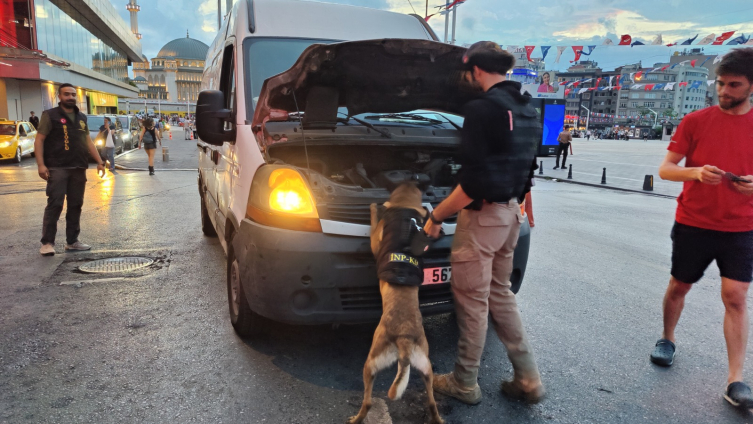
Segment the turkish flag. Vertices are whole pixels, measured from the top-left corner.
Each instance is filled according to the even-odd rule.
[[[571,61],[571,63],[576,62],[580,59],[583,48],[583,46],[572,46],[572,48],[575,54],[575,57],[573,61]]]
[[[691,62],[690,62],[692,67],[696,67],[695,66],[697,60],[691,60]]]
[[[627,35],[622,35],[621,38],[619,45],[630,45],[632,42],[632,38],[631,36],[626,34]]]
[[[649,91],[653,90],[654,86],[654,84],[647,84],[644,89],[644,91]]]
[[[526,53],[527,57],[527,59],[530,63],[531,59],[531,55],[535,48],[535,46],[525,46]]]
[[[564,92],[565,96],[569,95],[569,94],[571,91],[571,89],[566,89]]]
[[[729,31],[731,32],[726,32],[721,35],[715,39],[712,45],[722,45],[724,41],[725,41],[731,37],[735,32],[736,31]]]

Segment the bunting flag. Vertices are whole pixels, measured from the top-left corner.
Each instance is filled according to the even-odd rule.
[[[619,45],[630,45],[632,41],[632,37],[630,35],[626,34],[627,35],[622,35],[620,40]]]
[[[707,80],[707,86],[710,86],[715,83],[715,80]]]
[[[685,87],[688,85],[688,82],[683,81],[678,84],[678,88]]]
[[[661,83],[659,84],[655,84],[653,88],[653,90],[659,90],[664,89],[664,88],[666,85],[666,83]]]
[[[614,79],[617,77],[615,76],[613,76],[609,78],[609,87],[612,87]]]
[[[531,59],[531,53],[534,51],[535,47],[536,46],[525,46],[526,53],[527,57],[527,59],[530,63]]]
[[[545,59],[547,55],[549,50],[550,50],[551,46],[541,46],[542,56],[542,60],[544,60]]]
[[[729,45],[743,45],[747,43],[751,37],[750,36],[746,38],[744,34],[743,34],[734,39],[733,39],[726,44]]]
[[[715,40],[716,36],[714,33],[711,34],[703,38],[698,44],[699,45],[706,45],[711,43],[711,42]]]
[[[666,65],[662,67],[661,66],[660,71],[665,71],[668,67],[669,69],[669,65]]]
[[[659,45],[663,44],[662,37],[662,35],[660,34],[652,41],[651,45]]]
[[[730,31],[724,33],[715,39],[711,44],[714,45],[722,45],[724,41],[728,40],[735,32],[736,31]]]
[[[692,67],[695,67],[695,65],[697,61],[697,60],[694,59],[693,61],[692,59],[690,63]]]
[[[642,76],[643,72],[644,71],[640,71],[636,73],[635,74],[635,79],[633,80],[640,80]]]
[[[654,84],[647,84],[646,86],[645,84],[644,90],[647,91],[653,90],[654,86]]]
[[[568,96],[572,90],[570,89],[565,89],[564,94],[566,96]]]
[[[594,85],[597,87],[598,87],[602,79],[600,76],[599,79],[598,77]]]
[[[717,64],[717,63],[721,62],[725,54],[726,53],[721,53],[714,59],[713,64]]]
[[[588,46],[589,50],[588,53],[587,53],[583,51],[579,52],[583,55],[590,56],[593,51],[596,47],[595,45],[591,45],[593,46]]]
[[[436,13],[426,16],[425,21],[428,22],[430,18],[438,14]]]
[[[637,45],[646,45],[642,42],[640,41],[636,41],[631,44],[631,47],[633,47]]]
[[[669,82],[671,83],[667,83],[667,84],[664,88],[665,91],[672,90],[673,90],[675,83],[673,82]]]
[[[696,36],[685,41],[680,44],[682,45],[691,45],[693,41],[697,38],[699,34],[696,34]]]
[[[507,51],[510,53],[514,53],[514,51],[519,47],[516,45],[508,45],[507,47]]]
[[[695,81],[688,87],[691,89],[696,89],[700,88],[703,82],[704,81]]]
[[[572,48],[575,54],[575,59],[569,62],[572,63],[579,61],[582,53],[583,46],[572,46]]]
[[[560,57],[567,47],[565,46],[557,46],[557,55],[555,61],[555,63],[559,63]]]
[[[708,57],[704,60],[704,62],[700,63],[702,64],[698,66],[700,67],[704,67],[703,66],[707,61],[711,59],[711,57]]]
[[[578,92],[578,94],[581,94],[589,90],[587,89],[589,88],[581,88]]]
[[[614,45],[614,43],[612,39],[608,38],[606,38],[603,43],[602,45]]]
[[[746,45],[753,45],[753,39],[749,39],[745,44]]]
[[[676,43],[671,43],[665,45],[668,47],[672,47],[677,45],[679,43],[674,42]]]

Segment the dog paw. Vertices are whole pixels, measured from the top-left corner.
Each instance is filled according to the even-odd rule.
[[[430,420],[429,424],[445,424],[445,422],[441,417],[437,417],[431,420]]]
[[[363,419],[360,419],[359,416],[351,416],[346,422],[346,424],[361,424],[363,421]]]

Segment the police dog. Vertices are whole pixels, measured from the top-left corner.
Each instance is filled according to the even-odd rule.
[[[444,423],[438,412],[432,388],[433,376],[432,366],[429,360],[429,349],[422,323],[422,318],[419,308],[418,294],[419,288],[414,286],[392,284],[380,279],[380,288],[383,305],[383,314],[374,335],[371,348],[363,370],[364,389],[364,399],[359,413],[348,420],[348,424],[357,424],[362,423],[371,407],[373,383],[378,372],[398,361],[398,373],[388,393],[388,397],[393,400],[399,399],[407,387],[411,364],[421,372],[426,387],[431,424],[440,424]],[[414,209],[425,217],[427,213],[421,204],[421,191],[413,184],[402,184],[395,189],[385,207]],[[371,204],[371,246],[373,254],[377,257],[384,230],[384,221],[378,219],[378,209],[376,204]]]

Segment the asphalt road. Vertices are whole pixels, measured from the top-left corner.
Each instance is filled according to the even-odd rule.
[[[95,246],[89,253],[64,254],[59,236],[57,256],[41,257],[38,252],[45,195],[31,158],[19,165],[0,165],[0,423],[240,422],[259,423],[341,423],[359,409],[362,393],[361,371],[375,325],[300,327],[272,324],[264,336],[244,340],[235,335],[228,319],[224,253],[216,240],[201,235],[195,171],[158,171],[154,177],[142,171],[121,171],[102,180],[90,169],[80,239]],[[482,366],[483,403],[472,407],[438,395],[439,411],[449,423],[753,423],[753,415],[732,409],[722,398],[726,369],[719,276],[714,267],[690,294],[678,331],[678,356],[672,370],[657,369],[647,359],[660,332],[661,301],[668,277],[674,200],[539,180],[533,194],[536,221],[528,270],[518,299],[549,395],[540,405],[528,406],[505,399],[498,391],[500,381],[513,376],[502,345],[490,331]],[[425,419],[422,380],[414,373],[404,399],[392,402],[386,396],[396,368],[379,374],[374,394],[376,399],[369,423],[422,423]],[[453,314],[424,319],[435,372],[450,371],[456,350],[457,330]],[[156,260],[155,265],[133,274],[100,276],[77,273],[76,267],[88,260],[119,256],[146,256]],[[170,143],[171,165],[184,167],[196,153],[193,142]],[[144,156],[138,151],[122,157],[121,163]]]

